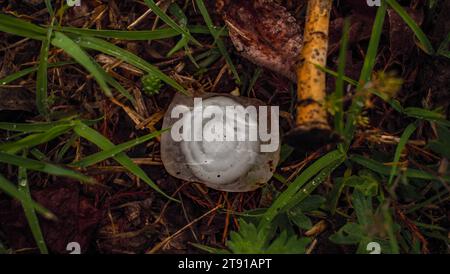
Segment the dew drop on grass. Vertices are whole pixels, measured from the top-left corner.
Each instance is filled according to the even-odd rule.
[[[23,187],[26,187],[27,185],[27,180],[25,179],[20,179],[19,181],[19,185]]]

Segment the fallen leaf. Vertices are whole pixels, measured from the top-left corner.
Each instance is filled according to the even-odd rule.
[[[302,38],[302,30],[294,17],[282,6],[272,1],[266,0],[245,1],[231,0],[222,0],[217,2],[217,9],[222,15],[228,27],[230,37],[237,51],[244,57],[256,64],[282,74],[291,80],[296,82],[296,75],[295,73],[303,43]]]

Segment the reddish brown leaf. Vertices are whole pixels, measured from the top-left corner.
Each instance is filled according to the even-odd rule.
[[[274,2],[267,0],[246,1],[230,0],[224,0],[217,3],[219,12],[221,12],[230,32],[230,37],[237,50],[240,54],[254,63],[272,70],[281,74],[296,82],[295,69],[297,65],[299,53],[302,47],[302,39],[301,28],[297,23],[295,18],[283,7]]]

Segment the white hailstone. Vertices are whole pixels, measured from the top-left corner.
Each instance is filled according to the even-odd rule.
[[[173,129],[162,134],[161,141],[161,158],[167,172],[173,176],[186,181],[203,183],[207,186],[218,190],[232,192],[243,192],[255,190],[269,181],[278,163],[280,150],[279,143],[274,152],[261,152],[261,145],[268,142],[261,142],[258,137],[249,138],[251,130],[257,134],[258,120],[250,115],[234,115],[230,117],[226,107],[244,107],[235,109],[242,112],[249,106],[255,106],[256,111],[259,106],[264,106],[260,100],[243,97],[237,97],[226,94],[203,93],[195,95],[195,98],[202,98],[202,108],[194,108],[194,97],[188,97],[177,93],[164,117],[163,128],[171,128]],[[178,129],[184,138],[174,138],[172,131],[181,124],[183,130]],[[246,139],[238,141],[236,137],[246,129]],[[194,118],[196,114],[200,114],[202,118],[200,122],[196,122]],[[171,114],[174,108],[180,109],[180,105],[184,111],[175,111],[176,115]],[[217,117],[216,113],[224,113],[223,117]],[[187,135],[193,138],[186,142]],[[225,123],[233,119],[235,123]],[[227,134],[232,140],[227,140]],[[194,140],[194,136],[201,138]]]

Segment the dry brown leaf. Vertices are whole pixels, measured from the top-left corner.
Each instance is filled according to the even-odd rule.
[[[282,74],[291,80],[296,82],[296,69],[303,43],[302,38],[301,29],[296,20],[284,7],[272,1],[268,0],[243,1],[237,0],[222,0],[217,2],[217,9],[222,15],[228,27],[231,40],[239,53],[252,62],[256,64]]]

